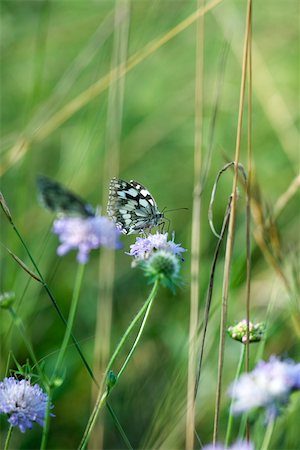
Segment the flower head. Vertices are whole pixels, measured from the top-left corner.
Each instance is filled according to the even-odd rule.
[[[180,265],[180,260],[184,261],[181,254],[187,250],[174,242],[174,233],[172,239],[168,241],[168,233],[163,234],[158,232],[157,233],[147,235],[149,236],[143,238],[139,237],[136,240],[135,244],[131,245],[129,255],[134,257],[132,265],[134,267],[138,265],[143,269],[145,274],[152,283],[158,280],[165,286],[173,290],[179,279]]]
[[[13,377],[9,377],[0,382],[0,412],[11,416],[8,420],[13,427],[18,426],[21,432],[25,432],[27,428],[31,429],[33,422],[36,422],[43,427],[48,398],[47,394],[43,392],[41,388],[36,383],[33,387],[28,380],[22,379],[20,381]]]
[[[130,251],[128,254],[138,260],[144,260],[148,259],[153,252],[160,250],[165,250],[181,258],[181,253],[188,251],[182,247],[174,242],[174,233],[171,240],[167,241],[168,233],[161,233],[157,232],[154,234],[149,234],[146,238],[137,237],[136,242],[130,246]]]
[[[280,414],[281,407],[288,403],[291,392],[295,390],[300,390],[300,365],[291,360],[281,361],[273,355],[268,362],[261,361],[253,371],[242,375],[236,382],[231,385],[229,393],[234,400],[233,408],[233,412],[237,414],[250,411],[257,408],[265,408],[267,421]]]
[[[242,320],[237,324],[228,328],[227,331],[230,337],[235,340],[245,343],[247,342],[247,320]],[[263,337],[265,329],[265,323],[260,323],[254,324],[251,322],[249,322],[249,343],[255,342],[259,342]]]
[[[58,255],[61,256],[73,249],[78,249],[77,260],[83,264],[87,263],[90,251],[98,248],[102,246],[113,249],[121,248],[121,244],[118,240],[120,232],[116,227],[113,221],[104,216],[86,217],[85,218],[77,217],[65,217],[55,220],[53,227],[53,232],[59,236],[60,244],[57,250]]]

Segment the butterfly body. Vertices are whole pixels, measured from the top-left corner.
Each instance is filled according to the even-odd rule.
[[[40,201],[44,206],[52,211],[63,215],[85,217],[95,217],[95,212],[92,206],[84,201],[83,199],[59,183],[44,176],[39,176],[37,179],[37,187]]]
[[[109,190],[109,198],[107,211],[109,216],[113,219],[124,234],[131,234],[143,232],[146,229],[150,229],[161,224],[164,217],[163,213],[159,211],[154,199],[148,190],[141,184],[133,180],[128,182],[117,178],[113,178],[110,183]]]

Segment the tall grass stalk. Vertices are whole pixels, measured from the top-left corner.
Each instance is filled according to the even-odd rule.
[[[247,172],[248,174],[246,186],[246,312],[247,330],[246,353],[246,372],[250,372],[250,347],[249,330],[250,316],[251,272],[251,206],[252,172],[252,1],[249,6],[249,29],[247,70],[248,68],[248,126],[247,135],[248,139],[247,144]],[[250,442],[250,426],[249,421],[247,421],[246,432],[247,441]]]
[[[99,287],[99,293],[96,317],[95,339],[93,365],[94,373],[102,374],[105,369],[108,360],[110,349],[111,323],[112,319],[113,289],[113,285],[115,273],[115,253],[106,250],[101,252],[99,264],[99,280],[101,280]],[[117,71],[109,86],[108,105],[104,161],[102,171],[103,189],[102,204],[107,205],[107,187],[111,178],[118,175],[119,170],[120,139],[122,130],[123,110],[125,79],[125,73],[122,75]],[[127,59],[128,45],[128,38],[130,19],[130,1],[118,0],[115,5],[114,28],[114,37],[113,52],[111,62],[111,72],[116,68],[120,69]],[[91,447],[99,449],[103,447],[103,438],[104,434],[103,423],[96,424],[96,426],[93,434],[91,438]],[[92,386],[92,404],[96,403],[97,391],[96,386]]]
[[[196,25],[196,62],[195,85],[195,120],[194,143],[194,186],[193,199],[192,222],[191,251],[191,275],[190,308],[189,340],[188,355],[188,368],[186,418],[186,449],[190,450],[194,448],[195,412],[195,395],[194,397],[196,369],[198,316],[199,304],[200,262],[201,212],[201,175],[202,161],[203,107],[203,66],[204,44],[204,17],[200,16],[197,20]],[[204,0],[198,0],[197,5],[198,9],[204,8]]]
[[[222,382],[224,359],[226,326],[227,316],[227,311],[229,288],[230,273],[232,258],[236,213],[237,191],[240,155],[240,150],[242,126],[246,80],[248,49],[249,33],[251,21],[251,0],[248,0],[246,19],[242,69],[240,95],[236,142],[235,159],[234,158],[235,167],[232,191],[232,209],[229,221],[224,268],[222,295],[222,308],[220,330],[220,337],[218,363],[218,373],[216,394],[213,441],[215,445],[218,437],[221,397],[222,391]]]

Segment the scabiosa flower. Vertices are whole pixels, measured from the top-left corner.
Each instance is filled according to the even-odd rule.
[[[187,250],[174,242],[174,233],[172,237],[172,240],[168,241],[168,233],[157,233],[155,234],[151,234],[144,238],[138,237],[133,245],[130,246],[130,251],[128,254],[134,258],[132,265],[134,267],[138,265],[143,269],[150,282],[152,283],[158,280],[165,286],[173,290],[175,285],[179,282],[180,261],[183,261],[181,254]]]
[[[57,250],[58,255],[61,256],[73,249],[78,249],[77,259],[79,263],[85,264],[88,260],[90,251],[98,248],[102,246],[113,249],[117,249],[122,246],[118,240],[120,232],[109,218],[104,216],[86,217],[85,218],[77,217],[64,217],[55,220],[53,226],[53,232],[58,235],[61,243]]]
[[[264,408],[267,421],[274,419],[280,412],[283,406],[288,403],[291,392],[296,390],[300,390],[300,365],[291,360],[281,361],[273,355],[268,362],[261,361],[253,371],[248,373],[244,373],[236,382],[232,384],[229,390],[230,396],[234,399],[233,408],[233,412],[237,414],[245,412],[249,412],[257,408]]]
[[[231,338],[240,342],[245,343],[247,342],[247,320],[243,320],[233,326],[228,327],[227,332]],[[260,323],[254,324],[251,322],[249,322],[249,343],[255,342],[259,342],[263,337],[265,329],[265,323]]]
[[[146,238],[137,237],[136,242],[130,246],[130,250],[129,255],[134,257],[137,260],[144,260],[148,259],[150,255],[154,252],[158,250],[165,250],[181,258],[181,253],[188,251],[179,245],[181,244],[176,244],[174,241],[175,234],[172,235],[172,240],[168,240],[168,233],[161,233],[157,232],[154,234],[149,234]]]
[[[211,444],[204,446],[202,450],[249,450],[254,450],[254,446],[249,442],[240,440],[240,441],[235,442],[232,446],[228,447],[218,443],[214,445],[215,444]]]
[[[40,426],[44,426],[44,421],[48,398],[47,394],[43,392],[38,384],[32,386],[29,381],[24,379],[18,380],[13,377],[9,377],[0,382],[0,412],[10,416],[8,421],[13,427],[18,426],[21,432],[25,432],[27,428],[31,430],[33,422],[37,422]]]

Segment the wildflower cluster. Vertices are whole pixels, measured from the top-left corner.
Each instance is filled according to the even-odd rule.
[[[226,330],[231,338],[240,342],[245,343],[247,342],[247,320],[243,320],[233,326],[231,326]],[[249,322],[249,343],[258,342],[263,338],[263,336],[265,329],[265,323],[260,323],[254,324],[251,322]]]
[[[53,226],[53,232],[59,236],[60,244],[57,250],[58,255],[61,256],[73,249],[78,249],[77,259],[79,263],[84,264],[88,261],[90,251],[98,248],[102,246],[111,249],[117,249],[121,247],[121,244],[118,239],[121,232],[116,227],[114,222],[107,217],[96,215],[98,216],[85,218],[79,217],[63,217],[55,220]]]
[[[149,278],[150,282],[155,282],[158,278],[164,286],[174,289],[175,284],[178,282],[180,269],[180,260],[183,260],[181,254],[187,250],[174,242],[174,232],[171,240],[168,240],[168,233],[163,234],[158,232],[144,237],[138,237],[133,245],[130,246],[130,251],[128,254],[134,258],[132,265],[134,267],[138,265],[144,270],[145,276]]]
[[[34,421],[41,426],[44,426],[44,422],[48,398],[47,394],[43,392],[39,385],[36,384],[32,386],[29,381],[24,379],[20,380],[13,377],[9,377],[0,382],[0,413],[8,414],[10,416],[8,422],[14,427],[19,426],[20,431],[24,433],[27,429],[31,429]]]
[[[267,421],[271,420],[279,414],[283,406],[288,403],[290,395],[293,391],[300,390],[300,365],[291,360],[282,361],[273,355],[268,362],[261,361],[253,371],[248,373],[244,373],[236,382],[231,385],[229,392],[234,401],[233,406],[233,412],[237,414],[248,412],[258,408],[264,408]]]

